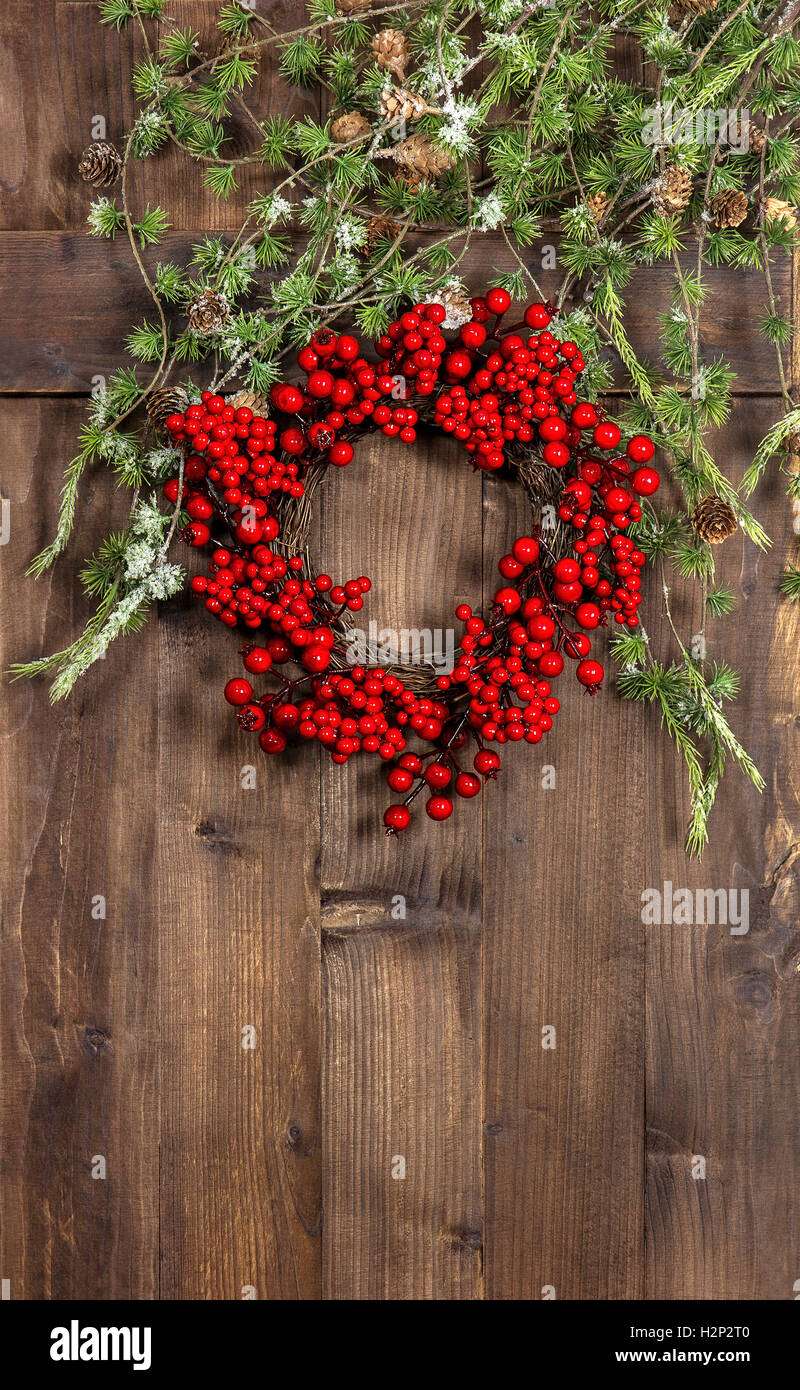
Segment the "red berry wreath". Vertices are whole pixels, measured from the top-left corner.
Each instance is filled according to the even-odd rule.
[[[496,745],[540,742],[560,707],[551,684],[573,660],[576,678],[593,695],[603,679],[603,666],[590,655],[589,633],[609,621],[636,627],[644,556],[625,531],[642,516],[639,499],[659,487],[652,440],[640,434],[620,454],[621,429],[576,392],[585,365],[577,345],[551,334],[549,306],[532,303],[519,324],[503,326],[511,298],[498,287],[472,302],[472,319],[459,329],[459,344],[446,343],[444,306],[420,303],[403,315],[376,344],[379,364],[367,362],[355,337],[322,329],[297,355],[305,385],[276,384],[264,414],[209,392],[166,425],[184,455],[182,470],[164,489],[173,504],[181,493],[190,520],[183,537],[193,546],[212,548],[209,574],[194,577],[191,587],[217,619],[252,636],[241,651],[245,675],[232,678],[224,689],[243,729],[256,734],[265,753],[281,754],[290,738],[318,740],[341,765],[358,753],[373,753],[389,764],[388,785],[405,800],[388,808],[383,819],[390,834],[408,827],[413,799],[427,790],[426,812],[434,821],[450,818],[455,796],[471,800],[502,765]],[[531,534],[519,537],[498,564],[503,581],[486,619],[462,603],[454,611],[464,630],[453,670],[437,677],[433,669],[351,665],[346,614],[360,611],[371,581],[363,576],[338,585],[311,567],[305,547],[314,488],[328,465],[345,466],[354,458],[354,441],[376,429],[412,444],[419,423],[453,434],[481,470],[517,470],[534,507]],[[554,502],[559,523],[546,541],[538,514],[545,501]],[[470,739],[477,745],[469,771],[458,761]],[[287,662],[301,668],[294,676],[283,675]],[[406,751],[415,735],[424,751]]]

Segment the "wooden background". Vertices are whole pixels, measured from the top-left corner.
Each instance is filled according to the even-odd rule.
[[[720,565],[738,600],[719,651],[744,674],[733,723],[765,773],[762,798],[731,773],[713,821],[713,847],[698,868],[681,851],[686,798],[682,771],[652,716],[606,693],[591,701],[572,688],[546,744],[509,757],[500,784],[442,828],[423,824],[394,844],[375,828],[388,796],[374,767],[338,770],[306,748],[286,761],[258,759],[257,789],[242,791],[239,771],[254,753],[226,716],[220,687],[238,668],[231,639],[195,605],[177,601],[98,665],[70,702],[51,709],[43,684],[6,687],[2,720],[2,1237],[0,1273],[12,1298],[241,1298],[249,1288],[261,1299],[531,1299],[794,1298],[800,1286],[797,756],[797,610],[776,602],[775,579],[792,548],[788,502],[773,478],[757,494],[758,511],[777,543],[766,556],[732,538]],[[122,500],[99,474],[86,482],[80,534],[62,565],[37,583],[21,576],[53,529],[62,467],[71,455],[92,377],[112,371],[131,317],[147,304],[126,246],[88,240],[82,228],[91,196],[74,171],[98,113],[118,139],[131,115],[129,75],[137,40],[97,26],[95,6],[75,0],[3,0],[0,70],[2,496],[10,500],[10,538],[0,552],[2,666],[66,643],[88,615],[73,572],[121,509]],[[522,518],[520,499],[496,479],[472,477],[453,447],[443,441],[410,450],[385,442],[322,489],[318,549],[335,576],[373,575],[368,615],[392,624],[441,625],[457,597],[478,600]],[[732,426],[718,442],[720,458],[737,475],[778,411],[771,358],[754,325],[764,297],[760,281],[732,271],[720,273],[704,348],[725,344],[740,374]],[[136,173],[133,196],[168,208],[178,252],[209,227],[233,225],[252,184],[221,210],[167,153]],[[750,934],[737,939],[721,926],[641,926],[641,892],[664,883],[750,891]],[[667,277],[643,275],[632,304],[632,335],[646,346]],[[315,108],[268,71],[254,99],[257,110]],[[170,11],[207,34],[214,3],[176,0]],[[268,0],[279,28],[296,17],[289,0]],[[784,304],[795,293],[788,266],[776,275]],[[489,273],[476,252],[469,269],[474,285]],[[256,1027],[256,1050],[242,1050],[242,1026]],[[706,1179],[692,1178],[692,1155],[706,1157]],[[92,1179],[93,1156],[106,1157],[106,1180]],[[543,789],[542,765],[555,767],[556,790]],[[394,895],[406,897],[406,920],[392,918]],[[107,898],[106,920],[91,916],[96,894]],[[555,1051],[540,1046],[545,1026],[556,1027]],[[406,1178],[391,1177],[395,1156],[405,1157]]]

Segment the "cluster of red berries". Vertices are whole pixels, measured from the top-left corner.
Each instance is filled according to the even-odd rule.
[[[389,834],[395,834],[408,827],[412,819],[409,804],[419,792],[425,790],[431,793],[426,802],[426,812],[433,821],[449,820],[454,808],[453,794],[464,800],[471,800],[481,792],[484,779],[495,779],[501,764],[500,756],[491,750],[479,749],[473,760],[474,773],[463,770],[456,755],[467,741],[467,735],[462,731],[449,740],[447,747],[430,761],[412,753],[403,754],[388,774],[387,781],[392,790],[399,793],[410,792],[404,803],[391,805],[384,814],[384,823]]]
[[[357,752],[375,753],[385,760],[392,760],[405,749],[408,733],[433,743],[441,738],[445,721],[451,711],[445,703],[416,695],[394,674],[381,667],[370,669],[357,665],[347,670],[285,682],[279,691],[269,691],[256,699],[250,681],[244,677],[232,678],[225,687],[225,698],[236,707],[240,726],[251,732],[258,732],[262,749],[270,754],[284,751],[288,734],[297,733],[302,739],[315,740],[330,751],[333,762],[344,765]],[[246,672],[267,672],[275,659],[269,643],[266,648],[246,646],[241,653]],[[306,686],[311,686],[304,698],[296,698],[296,692]],[[311,649],[305,648],[303,664]]]
[[[577,345],[569,340],[562,342],[547,330],[552,317],[545,306],[537,303],[526,308],[523,322],[502,333],[499,324],[512,302],[504,289],[492,289],[484,299],[472,300],[473,318],[460,329],[461,347],[444,357],[444,374],[453,384],[436,398],[434,422],[461,442],[462,446],[472,455],[475,466],[490,471],[501,468],[506,460],[506,446],[516,442],[527,445],[538,438],[542,443],[542,457],[554,467],[564,467],[573,448],[581,442],[580,428],[562,418],[565,408],[577,404],[575,385],[586,364]],[[494,314],[493,349],[488,351],[489,331],[486,326]],[[525,339],[517,329],[533,330]]]
[[[249,408],[228,406],[222,397],[204,392],[201,404],[190,405],[184,414],[172,414],[165,423],[174,445],[186,448],[182,502],[191,520],[183,535],[189,545],[204,546],[212,539],[209,523],[222,505],[233,524],[235,539],[247,546],[270,538],[269,504],[274,493],[299,498],[305,492],[297,461],[276,457],[276,423],[255,415]],[[173,504],[178,500],[179,477],[172,477],[163,488],[166,496]]]
[[[254,546],[249,561],[220,545],[212,555],[208,575],[196,575],[191,582],[191,591],[204,596],[207,610],[228,626],[243,625],[251,630],[269,624],[275,634],[268,645],[271,660],[280,665],[292,655],[310,671],[323,671],[330,665],[330,653],[336,641],[336,624],[346,610],[355,612],[363,608],[363,596],[372,586],[367,576],[349,580],[343,585],[335,585],[329,575],[320,574],[313,580],[301,577],[304,564],[302,556],[283,557],[274,554],[265,544]],[[273,518],[269,518],[276,535],[278,527]]]
[[[512,300],[503,288],[494,288],[471,302],[472,316],[453,343],[445,338],[446,309],[438,303],[417,304],[401,315],[375,344],[378,364],[367,361],[355,336],[320,329],[297,355],[305,383],[273,386],[267,415],[235,407],[211,392],[166,422],[172,441],[184,450],[183,474],[167,481],[164,494],[189,515],[183,538],[192,546],[213,546],[208,572],[194,576],[190,585],[211,614],[230,627],[263,631],[242,649],[244,675],[229,680],[224,691],[243,729],[257,734],[265,753],[281,753],[291,736],[319,742],[340,765],[364,751],[390,763],[388,786],[406,799],[388,808],[384,820],[390,834],[408,826],[414,797],[427,791],[426,811],[434,821],[450,818],[457,798],[472,800],[501,767],[500,754],[486,744],[539,743],[561,707],[551,685],[571,660],[578,681],[592,694],[603,680],[603,666],[590,655],[590,633],[609,621],[637,626],[644,555],[625,531],[641,518],[641,501],[659,487],[650,438],[639,434],[622,450],[621,430],[578,392],[585,363],[577,344],[554,336],[549,305],[528,305],[520,324],[503,325]],[[455,436],[479,467],[490,471],[534,456],[564,473],[557,514],[572,536],[571,555],[553,555],[540,532],[520,537],[498,564],[502,580],[487,620],[462,603],[455,611],[463,630],[456,662],[429,697],[412,690],[390,669],[348,665],[346,613],[360,611],[371,581],[364,577],[336,586],[328,575],[309,576],[303,556],[288,553],[280,540],[284,511],[302,497],[310,468],[351,463],[358,438],[373,430],[413,443],[420,420]],[[256,695],[250,676],[277,678],[277,687]],[[458,760],[470,738],[478,744],[470,768]],[[420,755],[406,748],[412,734],[429,748]],[[280,670],[289,661],[302,668],[295,680]]]

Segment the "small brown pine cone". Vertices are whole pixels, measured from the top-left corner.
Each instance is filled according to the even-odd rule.
[[[749,152],[756,155],[760,155],[767,142],[767,138],[765,132],[759,127],[750,123],[748,127],[748,142]]]
[[[78,171],[82,179],[96,188],[110,187],[118,180],[122,167],[122,157],[112,142],[99,140],[94,142],[84,150],[78,165]]]
[[[734,510],[727,500],[717,495],[711,495],[702,499],[694,509],[691,520],[695,531],[702,540],[711,544],[721,543],[738,529],[738,521]]]
[[[346,15],[359,14],[364,13],[371,8],[371,0],[336,0],[336,9],[339,14]]]
[[[391,125],[406,121],[417,119],[426,113],[437,114],[437,109],[429,106],[422,97],[402,87],[384,89],[381,98],[380,109],[382,117]]]
[[[416,194],[424,180],[422,175],[414,173],[410,171],[401,171],[396,176],[399,182],[407,188],[411,192]]]
[[[375,216],[368,221],[366,225],[367,236],[366,243],[367,252],[371,252],[379,241],[383,239],[394,240],[401,229],[401,224],[388,216]]]
[[[330,128],[331,137],[336,143],[343,144],[368,137],[372,132],[372,126],[361,113],[355,111],[344,113],[332,121]]]
[[[720,0],[675,0],[675,8],[681,14],[694,16],[706,13],[715,10]]]
[[[382,69],[394,73],[400,81],[404,80],[406,67],[409,61],[410,56],[407,42],[404,34],[397,30],[389,28],[375,34],[372,41],[372,51],[378,65]]]
[[[713,197],[710,205],[715,224],[719,228],[734,228],[739,226],[746,218],[748,211],[748,199],[744,192],[734,189],[727,189],[720,192]]]
[[[413,178],[419,180],[423,178],[433,178],[452,169],[456,163],[456,158],[450,151],[434,145],[422,134],[415,134],[398,143],[391,152],[391,157]]]
[[[589,196],[586,200],[586,205],[592,217],[597,225],[601,222],[609,204],[609,199],[603,190]]]
[[[692,189],[691,177],[687,171],[678,165],[671,165],[666,168],[653,189],[653,202],[658,212],[667,215],[676,215],[684,211],[689,202]]]
[[[243,390],[228,399],[226,403],[237,409],[246,407],[253,411],[255,416],[267,416],[271,408],[271,403],[268,395],[262,393]]]
[[[795,229],[797,225],[797,218],[794,208],[786,201],[773,197],[769,197],[764,200],[763,208],[766,221],[782,220],[789,229]]]
[[[209,288],[188,306],[187,314],[190,330],[203,337],[219,331],[227,321],[230,315],[230,308],[224,295]]]
[[[453,289],[443,289],[427,297],[426,302],[441,304],[445,308],[447,316],[440,327],[450,330],[458,329],[471,320],[473,316],[470,300],[461,290]]]
[[[167,386],[153,392],[148,399],[146,411],[148,421],[156,435],[163,436],[166,432],[165,427],[167,419],[174,414],[183,414],[189,402],[188,394],[181,386]]]

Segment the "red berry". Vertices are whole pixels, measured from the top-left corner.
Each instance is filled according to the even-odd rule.
[[[285,736],[280,730],[272,728],[263,729],[259,736],[259,742],[262,749],[269,754],[277,754],[281,752],[285,749],[287,741]]]
[[[438,762],[434,762],[429,766],[424,775],[424,779],[430,788],[439,790],[449,785],[452,775],[450,769],[445,765]]]
[[[472,362],[468,352],[456,350],[448,354],[444,364],[447,375],[459,379],[467,377],[470,373],[472,368]]]
[[[511,302],[511,296],[505,289],[499,288],[492,288],[487,293],[485,297],[485,303],[488,308],[493,314],[500,315],[504,314],[510,306]]]
[[[600,663],[591,659],[581,660],[576,669],[576,675],[578,680],[588,688],[597,687],[602,681],[604,677],[604,669]]]
[[[430,798],[426,805],[426,811],[429,817],[436,821],[440,821],[445,820],[451,816],[453,811],[453,802],[449,797],[443,796]]]
[[[560,468],[565,467],[570,458],[570,451],[564,444],[557,442],[549,442],[545,446],[542,452],[544,461],[553,467]]]
[[[467,773],[460,773],[456,779],[455,785],[455,789],[458,795],[464,798],[471,798],[478,794],[481,790],[481,783],[479,779],[471,774]]]
[[[296,387],[289,384],[276,388],[274,397],[275,403],[280,410],[285,413],[296,413],[302,409],[304,402],[303,393]]]
[[[196,521],[200,520],[205,521],[214,515],[214,507],[208,498],[201,496],[191,497],[186,506],[186,510],[191,519]]]
[[[264,727],[266,716],[263,709],[258,704],[247,704],[238,710],[237,718],[241,728],[248,732],[256,732]]]
[[[567,584],[571,584],[579,578],[581,572],[580,565],[574,560],[565,558],[558,561],[554,567],[554,576],[560,583]]]
[[[272,658],[268,650],[263,647],[254,647],[243,657],[243,665],[248,672],[257,674],[265,672],[272,666]]]
[[[465,347],[469,349],[476,349],[482,346],[486,340],[487,334],[483,325],[475,322],[470,322],[462,327],[460,331],[461,340]]]
[[[393,768],[389,773],[387,778],[387,782],[391,790],[400,793],[408,791],[412,785],[414,778],[412,772],[406,768],[398,766]]]
[[[651,439],[645,435],[637,435],[630,440],[626,451],[629,458],[636,463],[647,463],[654,455],[655,451],[655,447]]]
[[[338,466],[344,466],[348,464],[352,461],[354,454],[353,448],[349,442],[345,441],[338,441],[332,445],[329,451],[328,456],[330,462]]]
[[[253,691],[250,682],[240,676],[228,681],[224,689],[225,699],[234,706],[244,706],[252,699]]]
[[[583,627],[587,629],[593,629],[598,626],[600,619],[600,610],[595,604],[587,602],[579,605],[575,612],[575,616],[578,623]]]
[[[185,527],[182,533],[183,540],[192,547],[199,547],[208,543],[211,535],[209,527],[202,521],[194,521]]]
[[[318,399],[326,397],[330,395],[334,382],[334,378],[329,372],[322,370],[316,370],[310,374],[307,383],[307,389],[309,394]]]
[[[595,427],[593,431],[593,439],[598,448],[605,450],[610,450],[616,448],[620,441],[621,437],[621,432],[618,426],[611,422],[603,422]]]
[[[544,329],[549,325],[551,317],[544,305],[539,303],[530,305],[525,312],[524,318],[527,326],[536,329]]]
[[[384,814],[384,824],[386,825],[388,833],[396,833],[408,827],[411,820],[411,814],[407,807],[400,805],[394,805],[387,808]]]
[[[568,428],[565,422],[558,416],[550,416],[539,425],[539,434],[546,442],[551,441],[558,441],[564,439],[567,434]]]
[[[324,671],[330,664],[330,653],[327,647],[318,642],[306,647],[301,658],[302,664],[308,671],[316,673]]]
[[[649,496],[656,492],[660,485],[660,476],[653,468],[640,467],[635,470],[632,479],[632,485],[636,493],[643,496]]]
[[[497,591],[494,596],[494,603],[500,607],[505,614],[510,616],[520,608],[521,604],[521,599],[517,590],[509,587],[505,587]]]
[[[306,446],[306,441],[302,431],[296,428],[289,428],[280,435],[280,443],[282,448],[288,453],[292,455],[298,455],[302,453]]]

